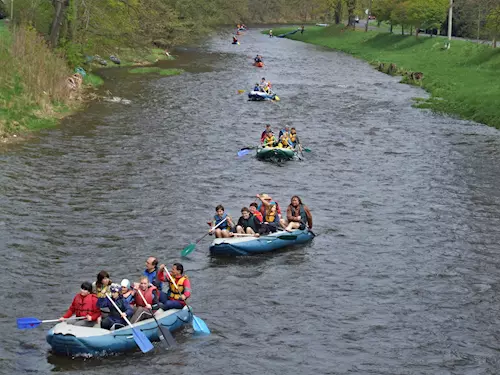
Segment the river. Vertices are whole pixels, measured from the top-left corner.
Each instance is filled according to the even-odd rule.
[[[500,248],[500,133],[495,129],[413,108],[413,98],[427,96],[421,89],[397,83],[400,79],[379,73],[363,62],[343,54],[298,42],[264,36],[253,30],[242,36],[240,46],[231,45],[229,33],[215,36],[198,48],[180,49],[178,61],[159,63],[164,67],[183,67],[187,73],[172,77],[132,75],[121,69],[104,70],[107,91],[130,100],[131,104],[94,102],[84,111],[64,120],[58,128],[45,130],[25,142],[6,147],[0,154],[0,245],[1,314],[0,374],[52,373],[99,374],[108,373],[133,374],[172,372],[179,374],[440,374],[496,374],[500,373],[498,324]],[[167,263],[182,261],[193,285],[192,307],[213,332],[209,337],[194,337],[190,327],[174,334],[180,346],[167,351],[157,343],[152,354],[139,352],[99,359],[71,359],[52,355],[45,340],[46,326],[19,332],[14,324],[17,317],[57,318],[65,312],[83,280],[93,281],[101,268],[109,271],[113,280],[138,278],[150,254]],[[316,239],[309,245],[269,255],[235,259],[209,258],[207,237],[187,259],[180,259],[180,250],[204,234],[216,205],[222,203],[233,218],[261,192],[268,193],[285,208],[291,196],[298,193],[313,212]],[[257,161],[252,154],[239,158],[235,155],[241,147],[255,145],[265,124],[296,126],[303,144],[312,150],[303,161],[274,164]],[[272,82],[281,102],[251,102],[236,90],[247,90],[263,76]],[[262,70],[251,66],[251,57],[262,53],[266,65]]]

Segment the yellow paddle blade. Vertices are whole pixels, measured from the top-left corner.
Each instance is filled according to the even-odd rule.
[[[274,100],[276,101],[280,101],[280,98],[277,96],[275,96]]]
[[[244,93],[246,91],[244,90],[238,90],[238,94]]]

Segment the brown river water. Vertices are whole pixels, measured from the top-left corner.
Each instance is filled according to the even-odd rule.
[[[262,35],[253,29],[242,37],[240,46],[230,45],[230,33],[214,36],[200,47],[179,49],[177,62],[160,62],[161,67],[183,67],[187,73],[172,77],[128,74],[125,69],[109,69],[102,72],[107,81],[103,90],[130,100],[131,104],[94,102],[84,111],[64,120],[60,127],[43,131],[24,143],[9,146],[0,153],[0,279],[2,283],[0,322],[0,374],[115,374],[174,373],[180,374],[434,374],[500,374],[499,309],[500,223],[500,134],[496,129],[412,108],[413,98],[427,96],[421,89],[397,83],[400,79],[379,73],[363,62],[346,55],[307,44]],[[55,319],[64,313],[83,280],[93,281],[98,271],[106,268],[114,280],[138,277],[148,256],[155,255],[164,263],[179,261],[181,249],[205,233],[216,204],[222,203],[233,218],[261,192],[269,193],[285,207],[291,196],[298,193],[313,212],[316,237],[309,245],[261,256],[229,259],[212,258],[208,256],[209,237],[198,245],[197,250],[182,261],[193,285],[192,304],[196,314],[207,323],[213,334],[196,338],[190,326],[174,334],[179,347],[168,351],[158,344],[148,355],[137,352],[104,358],[73,359],[52,355],[44,334],[51,324],[27,331],[18,331],[14,321],[21,316]],[[239,148],[255,145],[267,121],[276,129],[285,124],[297,127],[302,143],[313,151],[302,161],[274,164],[257,161],[252,154],[237,158]],[[236,90],[247,90],[263,76],[272,82],[281,102],[251,102]],[[251,57],[262,53],[266,65],[262,70],[251,66]]]

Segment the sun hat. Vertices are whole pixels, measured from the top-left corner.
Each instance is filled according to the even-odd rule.
[[[261,195],[261,199],[264,200],[272,200],[272,199],[269,195],[264,193],[264,194]]]

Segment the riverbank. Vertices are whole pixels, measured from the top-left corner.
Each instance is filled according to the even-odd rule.
[[[414,81],[430,93],[431,97],[424,101],[419,101],[417,106],[475,121],[500,128],[500,108],[497,103],[500,96],[500,52],[490,47],[465,41],[453,40],[449,50],[443,49],[444,38],[434,38],[397,35],[378,31],[358,31],[345,30],[343,26],[334,25],[327,27],[308,27],[302,36],[299,32],[285,37],[290,39],[332,48],[365,60],[378,67],[383,64],[382,68],[392,70],[394,74],[409,72],[422,73],[422,78]],[[274,36],[296,30],[297,28],[273,29]],[[395,69],[389,69],[392,63]]]
[[[66,79],[71,76],[71,72],[62,57],[55,54],[48,48],[41,37],[34,30],[19,28],[13,35],[8,29],[6,24],[0,21],[0,66],[4,67],[0,71],[0,140],[4,142],[11,138],[17,138],[24,133],[55,126],[61,118],[73,111],[79,105],[74,99],[73,92],[66,83]]]
[[[68,79],[73,74],[66,60],[49,49],[44,40],[34,30],[19,28],[12,34],[4,22],[0,21],[0,66],[9,68],[0,70],[0,142],[4,143],[23,138],[34,131],[57,126],[61,119],[73,113],[81,108],[87,97],[95,97],[95,95],[87,95],[88,90],[102,85],[104,81],[100,76],[92,73],[93,70],[108,67],[122,67],[126,68],[151,65],[161,60],[171,60],[176,59],[162,49],[156,48],[144,48],[135,50],[128,48],[117,49],[117,55],[120,59],[119,65],[113,63],[108,59],[108,66],[102,66],[95,58],[83,67],[87,72],[80,85],[77,79],[68,83]],[[161,75],[180,74],[177,70],[163,70],[156,72]],[[131,73],[146,73],[155,68],[137,68]]]

